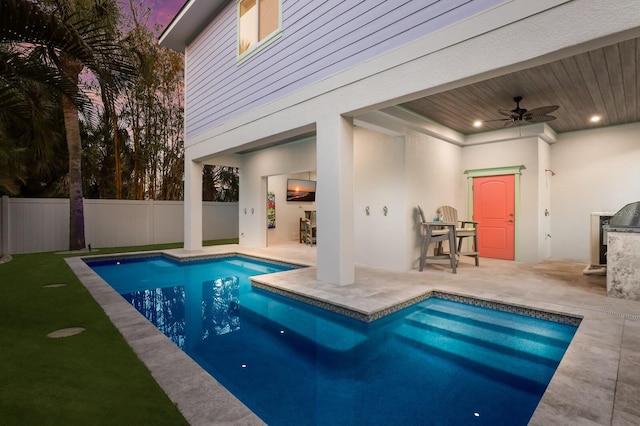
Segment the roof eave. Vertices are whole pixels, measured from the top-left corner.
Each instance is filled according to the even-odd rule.
[[[183,53],[188,45],[202,30],[211,20],[230,0],[188,0],[165,29],[159,37],[159,44],[170,49]]]

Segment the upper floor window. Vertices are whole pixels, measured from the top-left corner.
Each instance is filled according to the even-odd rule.
[[[238,3],[238,54],[241,55],[253,49],[277,33],[280,26],[280,0],[240,0]]]

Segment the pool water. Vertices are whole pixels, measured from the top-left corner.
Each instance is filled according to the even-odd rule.
[[[575,326],[469,305],[438,298],[431,298],[371,323],[366,323],[251,287],[249,276],[286,270],[285,266],[235,256],[210,260],[181,263],[162,257],[88,263],[97,273],[200,365],[270,425],[452,424],[511,425],[527,424],[576,330]]]

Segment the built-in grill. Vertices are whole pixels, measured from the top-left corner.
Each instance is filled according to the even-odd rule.
[[[604,273],[607,263],[607,233],[613,230],[625,230],[622,232],[635,232],[640,231],[640,201],[626,205],[616,213],[606,212],[595,212],[591,214],[590,264],[584,272],[586,274],[593,274]]]
[[[607,234],[607,266],[606,270],[607,280],[607,296],[640,301],[640,201],[626,205],[612,216],[608,226],[603,226]]]
[[[625,228],[640,227],[640,201],[637,202],[629,203],[617,212],[610,218],[609,223],[609,228]]]

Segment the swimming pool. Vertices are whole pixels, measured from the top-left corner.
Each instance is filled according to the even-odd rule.
[[[205,369],[269,424],[477,424],[526,424],[572,337],[576,327],[435,298],[429,299],[371,323],[361,322],[251,287],[248,276],[281,270],[285,267],[238,257],[182,263],[162,257],[127,259],[89,263],[91,267]]]

